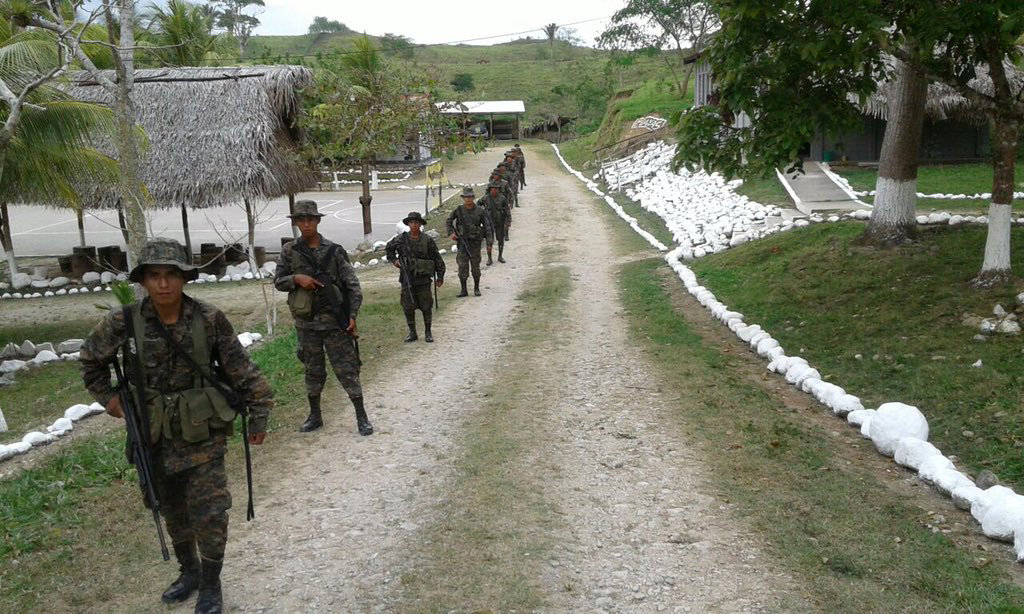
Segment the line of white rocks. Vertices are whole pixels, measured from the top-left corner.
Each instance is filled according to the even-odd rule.
[[[923,198],[949,200],[991,200],[991,193],[982,193],[968,194],[960,193],[956,194],[942,193],[929,193],[917,192],[917,198]],[[859,197],[871,196],[875,196],[876,190],[871,190],[863,191],[854,189],[847,178],[835,172],[825,163],[821,163],[822,168],[833,180],[841,185],[847,191]],[[1014,192],[1014,199],[1024,199],[1024,192]]]
[[[103,406],[95,402],[89,405],[83,404],[75,404],[65,410],[63,415],[46,428],[46,432],[38,431],[32,431],[25,434],[20,441],[6,445],[0,444],[0,462],[29,452],[33,449],[46,445],[70,433],[74,429],[74,424],[84,419],[105,411]],[[248,348],[262,339],[262,334],[253,332],[245,332],[236,336],[244,348]],[[7,429],[5,420],[3,426],[2,432]],[[0,421],[3,421],[2,412],[0,412]]]
[[[920,479],[951,498],[958,508],[966,510],[980,523],[983,534],[992,539],[1013,543],[1018,562],[1024,562],[1024,497],[1004,486],[996,485],[983,490],[968,476],[957,469],[953,461],[928,441],[928,422],[922,412],[914,406],[896,402],[883,404],[876,409],[866,409],[858,397],[848,393],[838,385],[825,381],[818,370],[801,357],[787,355],[779,342],[759,325],[746,323],[743,314],[731,310],[708,289],[700,284],[695,273],[680,261],[685,257],[687,246],[680,245],[663,256],[690,294],[761,357],[768,361],[768,370],[785,377],[786,381],[830,408],[834,414],[859,429],[862,436],[871,440],[879,452],[894,459],[896,463],[916,471]],[[569,166],[562,156],[557,146],[553,145],[557,156],[568,171],[579,178],[596,194],[604,196],[597,185]],[[645,232],[640,232],[655,248],[663,251],[662,245]],[[613,207],[628,223],[630,218]],[[702,177],[691,174],[690,178],[700,181]]]

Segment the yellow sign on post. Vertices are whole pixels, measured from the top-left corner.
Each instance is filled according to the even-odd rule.
[[[448,183],[442,161],[438,161],[426,167],[426,182],[428,187],[432,188],[441,186]]]

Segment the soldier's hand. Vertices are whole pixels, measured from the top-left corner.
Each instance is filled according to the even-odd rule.
[[[396,268],[401,268],[401,264],[399,260],[395,259],[392,263]]]
[[[293,279],[294,283],[304,289],[314,291],[324,286],[319,281],[310,276],[302,274],[294,274]]]
[[[259,445],[263,444],[266,438],[266,432],[260,433],[250,433],[248,438],[250,444],[255,445]]]
[[[453,241],[457,241],[457,234],[453,233],[454,234],[451,234],[449,238]]]
[[[358,337],[357,332],[356,321],[354,318],[350,318],[349,324],[346,329],[347,333],[354,337]]]
[[[439,279],[434,281],[436,282],[435,283],[436,287],[441,287],[443,284],[443,280]]]
[[[107,404],[105,409],[107,414],[116,418],[123,418],[124,415],[119,396],[114,396]]]

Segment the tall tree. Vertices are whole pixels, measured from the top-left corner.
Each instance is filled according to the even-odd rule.
[[[308,34],[335,33],[342,33],[350,30],[341,22],[336,20],[330,20],[326,17],[322,16],[317,16],[312,21],[308,29]]]
[[[214,7],[216,18],[216,26],[223,28],[234,39],[237,44],[240,56],[242,56],[254,29],[260,25],[258,17],[265,5],[265,0],[211,0],[210,4]]]
[[[711,34],[721,25],[712,2],[699,0],[628,0],[625,7],[612,15],[611,24],[597,39],[600,46],[619,50],[654,51],[670,50],[676,59],[673,63],[667,55],[661,54],[675,78],[680,94],[686,95],[694,65],[685,63],[687,56],[703,50]],[[684,76],[679,78],[680,71]]]
[[[213,33],[215,18],[207,5],[196,4],[185,0],[170,0],[164,5],[153,5],[147,17],[149,22],[142,40],[152,47],[146,50],[154,56],[159,64],[165,66],[200,66],[209,60],[221,59],[227,50],[225,35]]]
[[[549,47],[553,48],[554,43],[556,39],[559,29],[559,25],[555,23],[549,23],[543,27],[543,31],[549,43]]]

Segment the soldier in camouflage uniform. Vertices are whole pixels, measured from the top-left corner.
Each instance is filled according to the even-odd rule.
[[[502,168],[495,168],[492,172],[489,178],[489,182],[496,182],[500,184],[500,193],[504,196],[511,207],[513,202],[513,195],[511,186],[505,177]]]
[[[154,485],[181,573],[161,597],[166,604],[184,601],[198,588],[197,613],[211,614],[223,611],[220,578],[227,536],[228,514],[232,502],[225,471],[224,457],[235,414],[226,404],[213,401],[213,394],[186,358],[178,354],[167,339],[168,334],[210,377],[222,377],[245,401],[249,409],[249,442],[263,444],[273,399],[270,386],[241,345],[223,311],[183,294],[184,283],[197,277],[196,268],[187,263],[184,247],[170,239],[156,239],[146,242],[137,265],[131,272],[130,279],[145,286],[149,297],[125,309],[112,309],[85,341],[80,354],[81,371],[86,388],[111,416],[124,418],[119,396],[111,384],[110,364],[125,344],[137,360],[126,359],[127,375],[142,398],[153,456]],[[198,401],[193,391],[203,387],[204,394]]]
[[[499,182],[493,181],[488,184],[487,194],[476,202],[477,206],[485,209],[490,216],[498,248],[498,262],[505,263],[503,256],[504,243],[512,220],[512,216],[508,201],[501,193],[502,186]],[[492,264],[489,253],[488,267]]]
[[[412,342],[418,339],[415,324],[415,312],[418,308],[423,314],[425,337],[427,344],[434,341],[431,330],[433,299],[430,286],[441,287],[446,268],[435,241],[421,231],[426,222],[418,212],[411,212],[402,222],[411,229],[394,237],[386,245],[386,259],[400,270],[401,304],[409,329],[405,342]]]
[[[471,267],[474,281],[474,296],[480,296],[479,284],[480,278],[481,244],[486,239],[489,261],[491,257],[494,233],[490,217],[484,209],[476,206],[474,189],[467,185],[462,192],[463,204],[452,211],[446,221],[446,229],[452,241],[457,241],[458,247],[457,255],[458,271],[462,292],[457,297],[468,297],[467,282]]]
[[[522,149],[519,143],[516,143],[512,150],[516,153],[518,168],[519,183],[521,188],[526,186],[525,175],[526,160]]]
[[[373,428],[367,417],[359,375],[361,365],[358,353],[356,319],[362,300],[360,284],[343,248],[321,236],[317,229],[322,216],[313,200],[295,202],[294,213],[289,216],[300,230],[301,238],[284,245],[277,263],[274,283],[278,290],[289,293],[288,304],[293,316],[298,337],[297,354],[305,369],[305,383],[310,413],[299,431],[308,432],[322,427],[321,394],[326,381],[325,353],[329,358],[335,374],[354,406],[359,434],[366,436],[373,434]]]
[[[515,165],[514,162],[508,162],[504,161],[498,164],[502,178],[508,182],[511,193],[509,200],[510,206],[519,207],[518,196],[519,183],[514,170]]]

